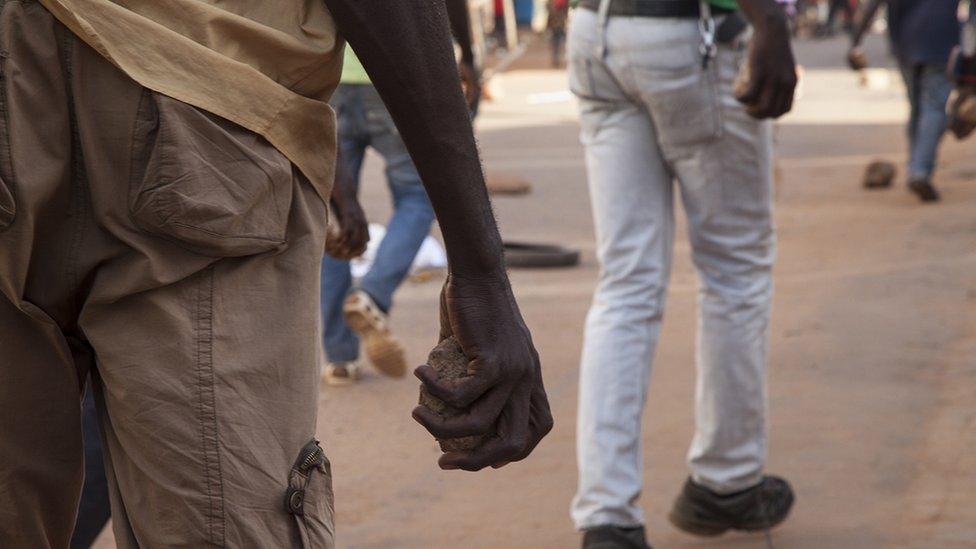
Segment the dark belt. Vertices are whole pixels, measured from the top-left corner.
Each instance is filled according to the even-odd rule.
[[[612,16],[635,17],[676,18],[698,18],[700,14],[698,0],[612,0],[608,14]],[[579,7],[597,12],[599,11],[600,0],[581,0]],[[733,10],[712,6],[712,14],[717,15],[731,13]]]

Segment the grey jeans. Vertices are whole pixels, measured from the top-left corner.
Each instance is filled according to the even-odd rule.
[[[578,9],[569,39],[571,89],[580,99],[582,129],[602,273],[587,320],[582,362],[578,428],[579,487],[571,511],[578,528],[607,524],[630,526],[645,522],[637,501],[642,485],[641,422],[653,356],[660,330],[673,250],[675,189],[680,195],[687,217],[693,260],[701,280],[697,345],[696,432],[687,456],[694,480],[720,493],[731,493],[759,482],[766,455],[766,363],[775,238],[771,216],[771,125],[751,119],[733,96],[732,83],[745,56],[745,42],[720,47],[716,58],[704,69],[698,47],[701,39],[696,20],[611,17],[602,32],[596,13]]]

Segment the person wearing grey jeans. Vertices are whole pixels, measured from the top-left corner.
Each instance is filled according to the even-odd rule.
[[[601,272],[587,321],[581,368],[577,448],[580,484],[570,512],[577,527],[585,532],[584,547],[645,547],[642,510],[637,505],[642,480],[641,423],[652,359],[659,336],[673,251],[675,193],[680,197],[686,213],[694,263],[701,280],[697,359],[696,432],[687,457],[692,474],[671,515],[672,523],[692,533],[714,535],[729,529],[756,530],[783,521],[794,498],[787,482],[763,473],[766,456],[766,365],[775,248],[771,201],[771,123],[767,120],[790,110],[795,73],[784,17],[774,2],[742,0],[738,4],[755,29],[754,36],[738,13],[676,0],[584,1],[575,14],[569,38],[570,85],[580,102],[582,130]],[[713,45],[713,22],[721,30],[729,17],[741,22],[733,36]],[[735,93],[737,76],[748,57],[751,76]]]

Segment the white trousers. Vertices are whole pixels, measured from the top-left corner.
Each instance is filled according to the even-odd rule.
[[[718,55],[703,69],[697,20],[611,17],[601,34],[597,14],[580,8],[576,13],[569,40],[571,88],[581,101],[581,120],[601,272],[587,324],[582,360],[578,428],[579,483],[571,514],[579,529],[605,524],[632,526],[645,522],[637,501],[642,485],[641,422],[653,357],[660,331],[672,256],[674,232],[674,191],[679,193],[687,216],[693,259],[700,278],[699,319],[697,342],[696,432],[687,457],[694,480],[722,494],[750,487],[760,481],[766,454],[766,364],[775,244],[771,213],[771,126],[750,118],[732,95],[733,81],[745,56],[745,42],[720,47]]]

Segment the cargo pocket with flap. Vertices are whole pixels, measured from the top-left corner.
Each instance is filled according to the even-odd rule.
[[[284,497],[284,508],[295,520],[304,549],[332,549],[334,545],[334,498],[332,486],[331,465],[318,442],[313,440],[303,447],[289,475],[289,484]]]
[[[141,100],[133,138],[133,159],[129,198],[130,215],[135,224],[143,230],[171,241],[198,254],[214,257],[238,257],[268,252],[285,246],[287,223],[294,190],[294,173],[292,163],[261,136],[226,120],[164,95],[146,89]]]

